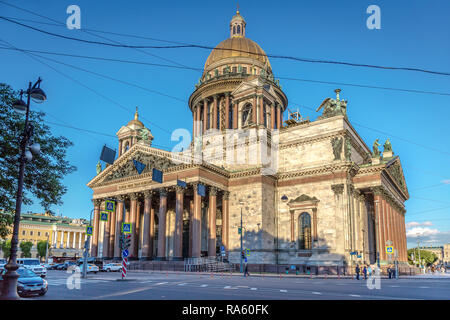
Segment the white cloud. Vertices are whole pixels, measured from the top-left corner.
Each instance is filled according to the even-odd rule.
[[[436,246],[446,244],[450,244],[450,231],[440,231],[440,232],[429,235],[421,236],[420,239],[420,244],[421,246],[426,245],[431,245]],[[408,248],[416,247],[417,245],[417,237],[411,236],[407,236]]]
[[[420,222],[411,221],[413,222],[410,222],[406,223],[406,229],[413,228],[413,227],[426,226],[431,226],[434,224],[430,221]]]
[[[450,184],[450,179],[445,179],[447,180],[442,180],[441,183],[446,184]]]
[[[406,231],[406,236],[412,238],[422,237],[426,237],[438,234],[439,232],[439,230],[426,227],[414,227]]]

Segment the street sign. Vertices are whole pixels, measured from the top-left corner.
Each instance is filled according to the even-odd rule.
[[[386,246],[386,253],[389,254],[393,254],[394,251],[393,246]]]
[[[206,195],[206,190],[205,185],[201,184],[198,184],[197,187],[197,194],[203,197],[207,196]]]
[[[357,255],[357,258],[362,258],[362,256],[361,255]]]
[[[246,256],[244,261],[247,262],[247,258]]]
[[[93,232],[93,227],[91,226],[87,226],[86,229],[86,234],[90,236],[92,236]]]
[[[132,228],[131,223],[122,223],[122,232],[125,234],[130,234],[132,232]]]
[[[354,252],[350,252],[350,255],[356,255],[359,253],[356,251],[352,251]]]
[[[122,251],[122,257],[128,257],[129,253],[130,252],[126,249]]]
[[[242,230],[239,226],[238,228],[238,234],[241,234],[242,232]]]
[[[250,249],[246,249],[245,252],[246,256],[250,256]]]
[[[108,221],[108,212],[101,212],[100,216],[100,220],[103,221]]]
[[[386,242],[386,246],[392,246],[393,242],[391,240],[387,240]]]
[[[115,202],[110,200],[106,200],[105,203],[105,211],[112,212],[114,211],[115,207]]]

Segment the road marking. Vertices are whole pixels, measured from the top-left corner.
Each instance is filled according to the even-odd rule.
[[[287,292],[287,290],[280,290],[280,292]]]
[[[257,290],[257,288],[252,288],[249,290]]]
[[[323,293],[319,292],[312,292],[312,294],[320,295]]]
[[[237,288],[229,286],[225,286],[224,289],[233,289],[237,290]]]
[[[350,294],[350,296],[355,297],[362,297],[360,295],[354,294]]]
[[[177,285],[182,286],[187,285],[187,283],[186,283],[181,283]]]
[[[159,283],[154,284],[156,285],[161,285],[169,283],[167,282],[161,282]]]
[[[388,286],[390,287],[394,287],[392,288],[396,287],[400,287],[401,286],[393,285]]]
[[[250,288],[247,286],[235,286],[238,288]]]
[[[424,289],[428,289],[430,287],[425,286],[422,286],[418,288]]]
[[[206,284],[204,284],[199,287],[207,287],[209,285]]]

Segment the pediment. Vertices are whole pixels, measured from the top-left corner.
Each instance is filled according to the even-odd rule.
[[[404,194],[409,198],[409,195],[401,163],[399,157],[397,156],[386,164],[386,171],[395,183]]]
[[[293,200],[289,201],[290,205],[292,203],[312,202],[319,202],[319,200],[315,197],[311,197],[305,194],[302,194],[302,195]]]
[[[89,187],[97,186],[108,182],[128,177],[137,176],[135,177],[141,176],[147,173],[151,173],[153,168],[155,168],[162,171],[168,168],[178,165],[180,163],[175,163],[170,156],[170,152],[163,152],[168,154],[162,154],[161,150],[154,151],[149,146],[144,148],[148,150],[142,150],[139,145],[134,145],[131,149],[116,160],[114,164],[108,167],[88,183]],[[133,160],[137,160],[145,165],[144,170],[139,174],[136,169]]]

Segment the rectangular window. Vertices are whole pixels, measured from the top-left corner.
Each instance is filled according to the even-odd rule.
[[[235,65],[232,69],[233,74],[234,73],[237,73],[237,68]]]
[[[22,231],[22,235],[26,235],[26,231],[24,231],[26,230]]]
[[[30,235],[32,236],[33,235],[33,231],[30,231]]]
[[[247,68],[245,67],[242,68],[243,71],[242,72],[244,75],[247,74]]]
[[[40,234],[42,233],[38,232],[38,236],[42,235]]]

